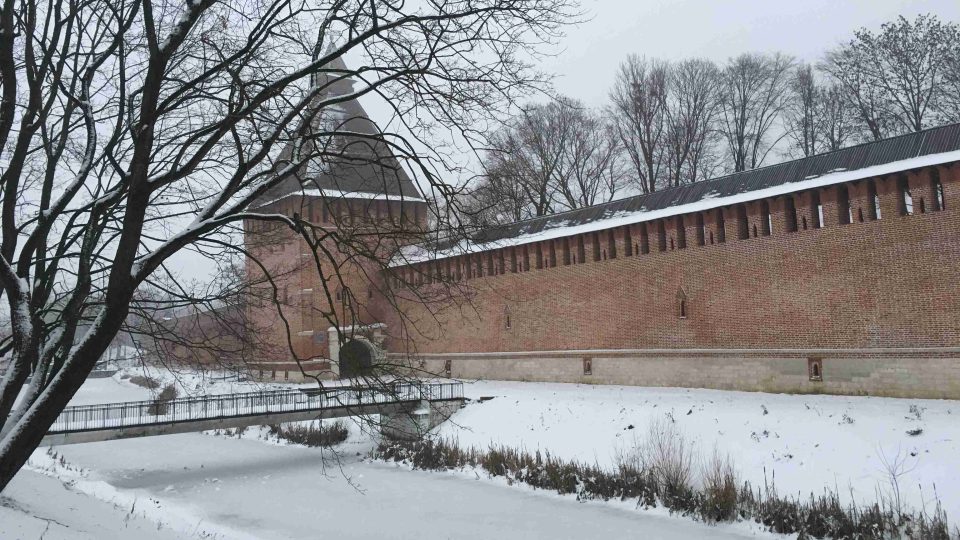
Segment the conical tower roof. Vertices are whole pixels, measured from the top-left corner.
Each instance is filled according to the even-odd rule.
[[[357,100],[353,98],[333,105],[328,105],[310,119],[309,126],[304,120],[298,128],[301,138],[290,141],[281,153],[278,166],[283,167],[297,152],[323,155],[314,157],[293,176],[289,177],[263,195],[260,204],[264,204],[294,193],[335,197],[423,199],[420,192],[402,167],[389,146],[377,136],[380,129]],[[324,66],[324,70],[314,77],[315,85],[323,88],[314,103],[328,103],[338,97],[352,95],[355,82],[349,77],[350,71],[338,56]],[[337,137],[326,137],[323,132],[338,131]],[[315,145],[321,145],[319,152]]]

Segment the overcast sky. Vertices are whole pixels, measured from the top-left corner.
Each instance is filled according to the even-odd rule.
[[[556,56],[544,63],[543,68],[557,74],[556,88],[563,93],[592,105],[604,104],[618,65],[628,53],[670,59],[705,57],[721,62],[742,52],[755,51],[781,51],[802,60],[817,61],[824,51],[851,38],[855,29],[865,27],[875,30],[883,23],[902,15],[911,19],[921,13],[932,13],[945,20],[960,21],[960,0],[613,0],[581,0],[591,19],[570,29]]]

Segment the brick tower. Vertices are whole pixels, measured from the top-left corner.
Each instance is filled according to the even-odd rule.
[[[262,379],[296,380],[302,378],[301,368],[309,375],[335,377],[340,372],[334,359],[343,340],[361,329],[369,329],[381,323],[384,292],[381,265],[403,243],[411,240],[426,223],[426,201],[386,144],[375,135],[381,132],[357,100],[349,99],[334,106],[311,112],[298,129],[303,136],[293,138],[281,154],[278,169],[293,161],[304,161],[298,156],[313,156],[299,167],[298,172],[264,194],[251,211],[297,216],[313,225],[316,248],[284,224],[249,219],[245,224],[244,244],[251,255],[246,262],[247,276],[256,285],[246,308],[248,320],[255,326],[255,357],[251,370]],[[314,82],[324,90],[317,102],[353,94],[354,88],[345,65],[338,58]],[[359,134],[320,138],[315,133],[334,130]],[[263,280],[265,268],[273,278],[277,302],[272,298],[274,287]]]

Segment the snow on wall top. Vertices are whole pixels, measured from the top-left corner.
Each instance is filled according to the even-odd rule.
[[[580,209],[484,229],[468,239],[433,251],[420,246],[408,246],[392,262],[393,267],[568,236],[660,219],[676,215],[703,211],[739,203],[767,198],[824,186],[895,173],[921,167],[960,161],[960,124],[953,124],[769,166]]]

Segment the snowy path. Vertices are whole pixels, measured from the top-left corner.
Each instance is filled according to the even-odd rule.
[[[638,535],[649,538],[741,538],[754,536],[744,525],[710,527],[693,521],[599,503],[578,504],[573,499],[451,474],[411,471],[392,465],[357,461],[357,457],[346,457],[342,470],[360,490],[352,488],[329,459],[324,463],[320,450],[293,446],[277,446],[257,441],[194,434],[68,446],[58,449],[68,462],[91,470],[90,480],[103,480],[121,491],[188,510],[196,518],[259,538],[307,538],[322,537],[350,539],[415,538],[505,539],[622,537]]]

